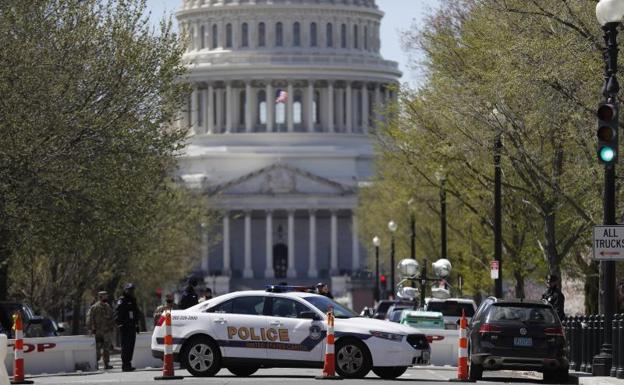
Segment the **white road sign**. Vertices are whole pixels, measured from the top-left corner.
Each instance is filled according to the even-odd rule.
[[[624,225],[612,225],[610,226],[594,226],[593,231],[593,258],[597,260],[624,260]]]

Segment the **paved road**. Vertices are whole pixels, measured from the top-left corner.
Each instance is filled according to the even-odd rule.
[[[334,383],[345,385],[370,384],[381,380],[371,373],[367,378],[360,380],[328,381],[318,381],[313,378],[320,373],[318,369],[262,369],[252,376],[247,378],[235,377],[224,368],[216,377],[208,378],[199,378],[190,376],[185,370],[177,370],[175,374],[184,376],[184,380],[170,381],[155,381],[154,377],[160,375],[160,371],[150,370],[141,370],[130,373],[122,373],[118,368],[108,371],[85,375],[53,376],[35,376],[30,378],[37,384],[58,385],[87,384],[93,385],[126,384],[138,385],[157,384],[203,385],[207,384],[216,385],[226,384],[241,385],[304,385]],[[452,384],[448,381],[456,377],[455,369],[434,367],[412,368],[395,381],[408,382],[416,382],[420,385],[433,384]],[[494,384],[511,383],[517,385],[542,383],[540,374],[509,372],[486,372],[482,384]]]

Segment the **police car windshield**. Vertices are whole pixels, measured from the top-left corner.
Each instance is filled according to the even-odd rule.
[[[347,318],[358,317],[358,315],[349,309],[346,308],[326,297],[322,296],[310,296],[308,297],[303,297],[303,299],[311,304],[325,314],[327,313],[330,306],[333,307],[334,315],[337,318]]]

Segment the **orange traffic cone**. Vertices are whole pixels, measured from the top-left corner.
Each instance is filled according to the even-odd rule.
[[[173,347],[172,328],[171,313],[168,309],[165,313],[165,328],[164,347],[163,368],[163,372],[162,376],[153,377],[156,380],[170,380],[183,379],[183,376],[176,376],[174,372],[173,357]]]
[[[334,320],[333,309],[330,307],[327,314],[327,333],[326,352],[324,362],[323,372],[321,376],[314,377],[317,379],[328,380],[326,379],[335,380],[342,380],[342,378],[336,375],[335,370],[335,362],[334,339]]]
[[[10,384],[33,384],[33,381],[25,380],[24,373],[24,368],[23,349],[24,345],[23,336],[23,324],[20,312],[16,312],[13,316],[13,328],[15,332],[14,355],[13,378]]]
[[[468,374],[468,370],[467,337],[467,322],[464,311],[462,309],[462,317],[460,321],[459,338],[458,361],[458,366],[457,379],[465,381],[469,378]]]

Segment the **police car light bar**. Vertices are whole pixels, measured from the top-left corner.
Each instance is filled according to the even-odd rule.
[[[265,286],[267,292],[281,293],[288,292],[306,292],[315,291],[313,287],[300,286],[282,285],[266,285],[266,288]]]

